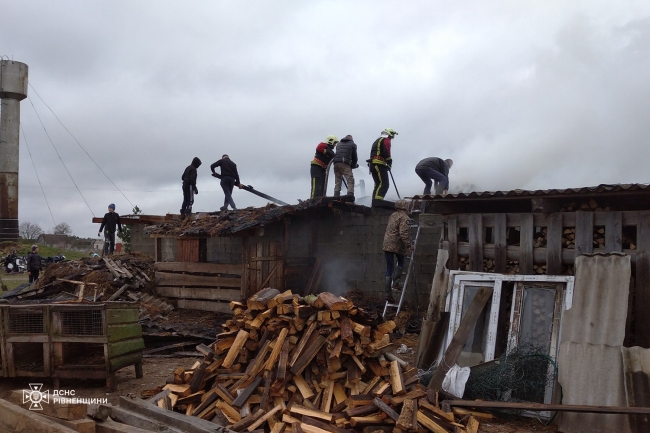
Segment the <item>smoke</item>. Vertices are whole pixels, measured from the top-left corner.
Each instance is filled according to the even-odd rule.
[[[348,260],[338,259],[331,259],[322,265],[323,271],[323,275],[320,289],[336,295],[345,295],[351,289],[355,288],[354,281],[361,278],[354,274],[361,269],[362,264],[353,262]]]

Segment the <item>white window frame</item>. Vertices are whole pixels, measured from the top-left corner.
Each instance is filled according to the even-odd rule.
[[[514,349],[518,343],[519,335],[513,335],[513,325],[516,301],[515,297],[519,289],[523,293],[525,283],[554,283],[564,285],[564,290],[556,289],[563,298],[561,303],[564,307],[559,312],[555,311],[550,346],[549,355],[555,362],[558,356],[561,319],[563,312],[571,308],[575,281],[575,276],[521,275],[506,275],[502,274],[460,271],[450,271],[446,300],[445,311],[450,313],[448,330],[443,347],[442,356],[452,340],[462,318],[462,301],[466,285],[492,287],[493,291],[489,312],[490,316],[488,328],[488,340],[485,350],[485,362],[494,360],[501,292],[503,282],[515,282],[508,334],[507,350]],[[547,389],[544,400],[545,403],[551,403],[553,389]],[[531,413],[532,416],[550,417],[550,411],[537,414]],[[521,320],[521,313],[518,319]]]

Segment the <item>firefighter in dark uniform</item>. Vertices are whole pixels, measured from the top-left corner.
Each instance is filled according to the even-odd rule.
[[[334,149],[339,140],[335,135],[330,135],[326,137],[325,142],[322,142],[317,146],[315,156],[311,163],[311,167],[310,171],[311,177],[311,198],[321,197],[325,195],[325,181],[326,171],[331,160],[334,158],[335,154]]]
[[[371,151],[370,158],[368,161],[371,174],[374,182],[374,186],[372,200],[383,200],[389,188],[389,171],[392,167],[391,148],[391,141],[398,133],[394,130],[390,128],[386,128],[381,135],[373,144]]]

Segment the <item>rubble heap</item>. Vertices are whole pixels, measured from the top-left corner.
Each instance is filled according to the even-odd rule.
[[[204,354],[204,359],[189,370],[177,367],[161,392],[148,400],[160,407],[208,420],[238,432],[249,431],[280,433],[284,431],[315,433],[345,433],[347,428],[357,429],[372,426],[372,431],[384,428],[399,432],[429,430],[437,433],[451,431],[458,427],[468,432],[477,432],[478,423],[469,411],[460,411],[464,424],[458,424],[454,413],[442,411],[438,405],[438,395],[425,389],[419,382],[416,369],[391,353],[390,335],[396,326],[393,321],[380,323],[346,299],[326,292],[301,298],[288,291],[282,293],[267,287],[244,303],[230,302],[234,317],[223,325],[224,330],[210,346],[200,345],[196,349]]]
[[[105,257],[101,259],[86,258],[50,264],[36,283],[29,287],[7,293],[2,297],[19,301],[25,301],[46,299],[50,301],[64,301],[77,298],[80,302],[90,301],[135,300],[129,298],[127,290],[138,292],[147,290],[154,285],[154,276],[153,259],[143,254],[134,253],[111,258]]]

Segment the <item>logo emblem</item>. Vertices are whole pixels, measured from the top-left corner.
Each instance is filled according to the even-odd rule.
[[[43,402],[49,404],[49,390],[41,391],[44,384],[40,383],[35,384],[29,383],[30,390],[23,390],[23,404],[30,402],[29,410],[43,410],[42,404]]]

